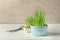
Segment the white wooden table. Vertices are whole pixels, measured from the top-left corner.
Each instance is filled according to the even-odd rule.
[[[60,40],[60,24],[47,24],[49,25],[48,29],[48,33],[49,32],[47,36],[38,37],[32,36],[31,37],[31,33],[25,33],[24,30],[22,30],[15,32],[9,33],[11,32],[7,32],[5,31],[18,28],[22,25],[20,24],[0,24],[0,40]]]

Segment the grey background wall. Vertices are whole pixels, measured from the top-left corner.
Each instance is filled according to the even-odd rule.
[[[25,16],[31,16],[32,15],[34,10],[37,9],[43,8],[45,10],[46,18],[46,23],[60,23],[60,0],[0,0],[0,23],[24,23],[24,20]]]

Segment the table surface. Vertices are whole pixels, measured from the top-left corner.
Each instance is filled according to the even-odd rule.
[[[47,34],[49,35],[45,36],[36,37],[38,36],[32,36],[31,33],[25,33],[24,30],[20,30],[16,32],[11,32],[13,33],[9,32],[6,32],[9,30],[18,28],[22,25],[20,24],[0,24],[0,40],[60,40],[60,33],[55,33],[57,32],[53,33],[51,32]],[[50,25],[52,25],[51,23]]]

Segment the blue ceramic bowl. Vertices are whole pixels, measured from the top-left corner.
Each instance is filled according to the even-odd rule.
[[[48,26],[47,25],[42,27],[38,26],[30,26],[31,28],[31,34],[35,36],[43,36],[47,35],[47,28]]]

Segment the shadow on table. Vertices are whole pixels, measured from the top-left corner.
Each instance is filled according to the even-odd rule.
[[[60,34],[60,33],[58,33],[48,32],[48,36],[59,36]]]

